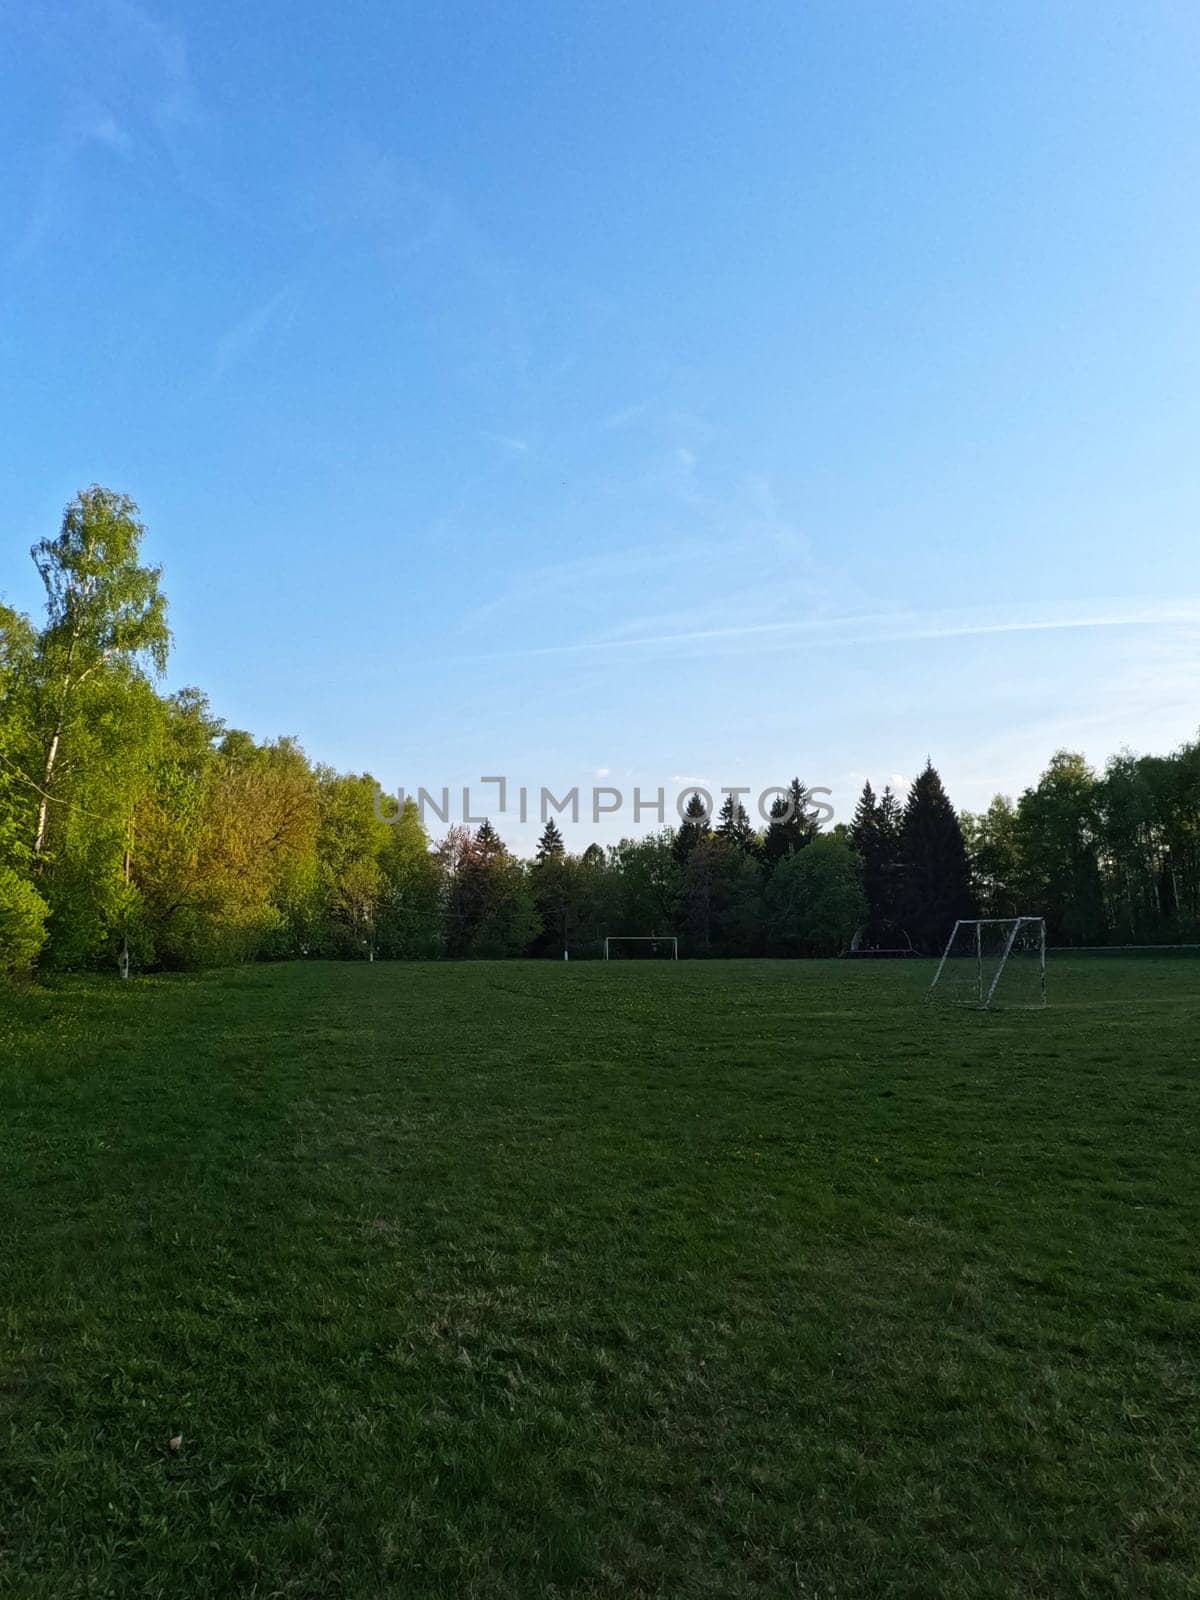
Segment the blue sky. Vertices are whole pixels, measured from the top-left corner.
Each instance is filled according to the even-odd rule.
[[[173,606],[172,684],[199,683],[231,725],[298,735],[313,756],[397,784],[440,786],[504,771],[516,783],[769,784],[793,774],[829,786],[844,817],[862,781],[910,776],[931,754],[960,806],[1033,781],[1054,749],[1167,749],[1200,724],[1200,94],[1200,13],[1193,4],[682,4],[168,3],[80,0],[41,8],[1,4],[0,166],[0,464],[7,487],[0,594],[29,609],[38,603],[28,544],[56,527],[65,500],[95,479],[139,501]]]

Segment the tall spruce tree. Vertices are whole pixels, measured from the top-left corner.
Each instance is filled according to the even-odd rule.
[[[902,812],[890,788],[886,787],[878,800],[869,781],[864,786],[849,831],[851,839],[863,862],[863,886],[872,923],[879,924],[895,921],[896,916]]]
[[[871,920],[883,920],[881,885],[882,869],[884,855],[880,811],[873,788],[868,779],[864,785],[851,822],[850,838],[862,862],[862,881]]]
[[[743,805],[733,794],[728,794],[723,802],[719,812],[716,834],[728,843],[745,853],[752,854],[757,852],[759,841]]]
[[[531,953],[537,955],[560,954],[569,944],[571,900],[571,863],[566,856],[563,837],[552,817],[548,818],[538,844],[530,877],[535,905],[541,922],[541,931],[534,941]]]
[[[903,816],[903,808],[890,787],[886,785],[879,800],[878,810],[880,830],[894,860],[898,852]]]
[[[540,863],[545,863],[548,859],[563,856],[565,849],[564,839],[553,818],[548,818],[536,850],[536,860]]]
[[[507,853],[505,845],[489,819],[485,818],[478,828],[474,836],[474,844],[475,852],[480,858],[487,859]]]
[[[943,946],[956,919],[973,916],[974,906],[970,864],[960,824],[939,775],[929,760],[909,792],[901,829],[900,919],[916,945],[932,954]]]
[[[685,864],[694,849],[712,834],[707,810],[698,792],[693,792],[687,803],[681,824],[675,836],[673,847],[676,859],[681,865]]]
[[[864,783],[851,823],[851,838],[855,847],[866,860],[874,847],[879,832],[879,806],[872,786],[869,780]]]
[[[879,877],[878,888],[878,914],[881,921],[896,921],[900,892],[901,858],[901,841],[903,821],[903,808],[890,787],[886,784],[878,803]]]
[[[808,789],[795,776],[788,786],[786,796],[780,795],[771,806],[770,819],[762,847],[763,858],[770,869],[787,855],[805,847],[817,833],[817,822],[811,811],[811,799]]]

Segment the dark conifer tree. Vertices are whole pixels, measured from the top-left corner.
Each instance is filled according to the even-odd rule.
[[[484,818],[474,837],[474,845],[479,856],[486,858],[506,853],[506,848],[501,838],[488,819]]]
[[[570,864],[566,856],[563,837],[553,818],[548,818],[537,847],[535,861],[531,874],[531,886],[542,929],[530,948],[533,955],[559,954],[567,946],[570,917]]]
[[[536,850],[536,860],[540,863],[545,863],[549,858],[562,857],[565,849],[564,839],[553,818],[548,818]]]
[[[958,818],[933,765],[929,761],[909,792],[901,830],[901,850],[899,918],[916,945],[931,954],[940,950],[957,919],[972,916],[974,910],[970,864]]]
[[[849,830],[851,840],[863,861],[863,886],[873,923],[893,922],[896,916],[902,811],[890,788],[886,787],[878,800],[869,781],[864,786]]]
[[[448,953],[454,956],[496,952],[492,947],[493,931],[513,897],[513,892],[525,871],[510,855],[495,828],[485,819],[473,835],[453,829],[447,843],[454,843],[452,878],[454,907],[447,942]],[[536,923],[530,906],[530,920]]]
[[[880,877],[878,881],[878,913],[884,922],[894,922],[899,903],[901,864],[901,830],[904,825],[904,808],[886,783],[878,804],[878,847],[880,851]]]
[[[786,798],[780,795],[773,803],[770,812],[770,820],[763,843],[763,858],[769,868],[786,856],[809,844],[817,831],[817,822],[811,811],[811,800],[808,789],[795,776],[788,787]]]
[[[770,810],[770,817],[763,841],[763,858],[766,865],[772,868],[787,852],[787,837],[784,821],[788,808],[788,802],[782,797],[777,797],[772,803]]]
[[[878,804],[879,823],[881,834],[894,859],[898,851],[903,817],[903,809],[890,787],[886,785]]]
[[[717,835],[743,852],[751,854],[756,853],[759,841],[743,805],[730,793],[723,802],[718,815]]]
[[[866,781],[854,813],[850,829],[851,841],[863,862],[863,887],[873,922],[885,918],[883,884],[885,864],[880,808],[871,784]]]
[[[698,792],[693,792],[688,801],[680,827],[676,834],[673,846],[675,856],[681,865],[686,862],[691,853],[700,842],[710,836],[711,828],[706,807]]]
[[[886,785],[878,803],[878,826],[880,857],[879,890],[879,918],[889,921],[896,920],[900,885],[901,857],[901,839],[903,820],[903,809],[890,787]]]
[[[851,822],[851,837],[855,847],[866,859],[877,835],[879,827],[879,805],[869,780],[865,782]]]

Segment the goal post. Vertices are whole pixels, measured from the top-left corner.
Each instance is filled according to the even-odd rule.
[[[605,936],[604,941],[604,959],[663,959],[678,960],[678,938],[674,936],[653,936]],[[629,945],[647,947],[638,951],[636,955],[621,948]]]
[[[1006,918],[958,920],[951,932],[926,998],[983,1009],[1002,1008],[1039,1009],[1045,1005],[1045,922],[1041,917],[1022,916]]]

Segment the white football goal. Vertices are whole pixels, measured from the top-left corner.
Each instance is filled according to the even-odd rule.
[[[1045,923],[1041,917],[1023,916],[1010,918],[959,920],[955,924],[926,998],[979,1008],[1001,1008],[1037,1009],[1045,1006]]]
[[[678,940],[676,936],[607,936],[604,940],[604,959],[663,959],[678,960]],[[626,949],[627,945],[641,947],[635,950]]]

